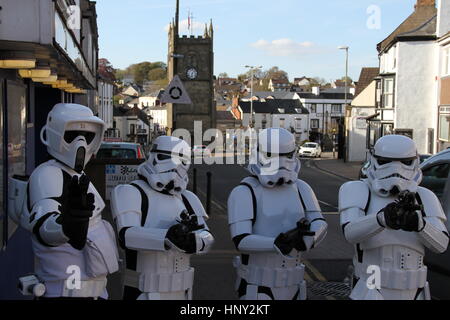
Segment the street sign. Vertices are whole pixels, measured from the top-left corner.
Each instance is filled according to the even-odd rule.
[[[133,181],[138,179],[138,175],[137,171],[138,169],[138,165],[108,165],[105,167],[106,189],[106,197],[105,195],[106,200],[110,200],[111,196],[111,192],[117,185],[124,184],[128,184]]]
[[[177,75],[176,75],[171,82],[165,91],[162,97],[161,98],[161,102],[164,103],[188,104],[193,104],[179,76]]]

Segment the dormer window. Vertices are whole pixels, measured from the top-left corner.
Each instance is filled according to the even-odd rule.
[[[279,108],[278,107],[278,111],[280,114],[284,114],[285,113],[285,109]]]

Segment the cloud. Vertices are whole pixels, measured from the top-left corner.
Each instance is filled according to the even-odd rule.
[[[193,23],[191,20],[191,24],[192,32],[194,33],[199,32],[203,33],[203,32],[205,29],[205,23],[202,23],[194,20]],[[187,33],[189,32],[188,25],[188,19],[186,19],[181,21],[180,22],[179,32],[181,33]],[[169,24],[165,26],[164,30],[167,32],[169,31],[170,24],[169,26]]]
[[[267,53],[272,56],[294,56],[315,53],[322,51],[317,45],[313,43],[308,41],[302,42],[297,42],[291,39],[287,38],[281,38],[270,42],[266,40],[262,39],[250,44],[254,48],[261,50]]]

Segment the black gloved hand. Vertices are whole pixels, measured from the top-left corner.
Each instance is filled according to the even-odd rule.
[[[422,217],[419,216],[416,211],[413,211],[409,212],[404,212],[400,217],[400,226],[401,230],[409,232],[419,232],[419,230],[423,225],[423,221],[421,221]]]
[[[384,215],[384,219],[387,227],[394,230],[400,230],[399,211],[396,203],[389,203],[382,211]]]
[[[196,252],[196,243],[195,234],[189,231],[185,225],[179,223],[170,227],[167,233],[166,238],[178,248],[184,251],[188,254],[192,254]]]
[[[82,250],[86,243],[89,224],[89,221],[92,216],[95,209],[95,197],[92,193],[88,193],[89,179],[83,174],[79,179],[76,175],[72,179],[68,188],[65,201],[61,209],[61,214],[57,221],[62,225],[63,232],[69,239],[68,243],[74,248],[78,250]]]
[[[287,255],[293,250],[295,245],[289,238],[289,237],[285,235],[287,234],[281,233],[275,240],[274,244],[280,251],[283,255]]]

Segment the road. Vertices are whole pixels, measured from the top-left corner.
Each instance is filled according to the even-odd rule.
[[[208,224],[216,238],[216,242],[211,252],[206,255],[193,257],[192,262],[196,270],[196,275],[194,291],[194,300],[233,300],[237,298],[234,288],[235,282],[235,274],[232,264],[233,257],[238,254],[234,247],[229,234],[226,207],[228,197],[232,190],[248,173],[244,166],[238,165],[195,165],[194,167],[197,171],[197,194],[205,204],[206,192],[206,174],[209,170],[212,174],[212,205]],[[305,256],[307,269],[306,279],[311,286],[309,291],[310,299],[334,299],[340,297],[332,296],[324,297],[318,290],[324,290],[324,284],[335,287],[341,283],[347,275],[348,267],[351,263],[353,248],[344,240],[337,215],[338,193],[340,187],[346,180],[325,172],[321,171],[314,166],[314,160],[302,160],[302,169],[299,177],[310,185],[315,192],[329,225],[327,237],[320,246],[309,253]]]

